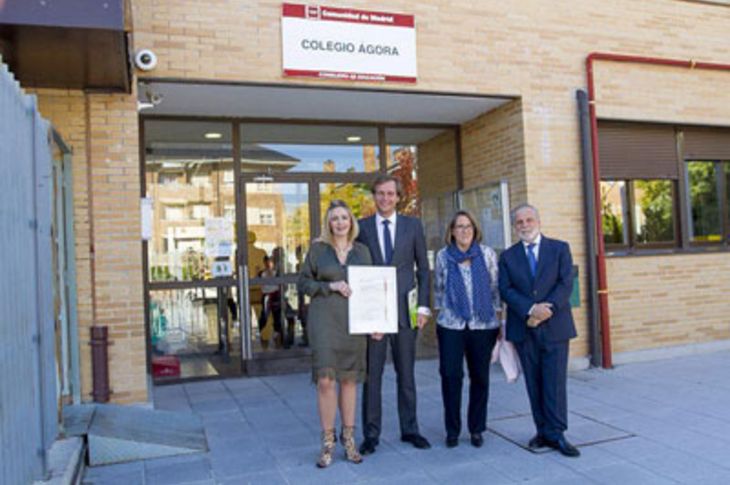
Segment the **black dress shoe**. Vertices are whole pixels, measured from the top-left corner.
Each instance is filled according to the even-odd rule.
[[[548,445],[544,437],[538,434],[536,434],[529,442],[527,447],[531,450],[547,447]]]
[[[459,441],[458,437],[447,437],[446,440],[446,444],[447,448],[454,448],[458,446],[459,442]]]
[[[576,457],[580,456],[580,451],[563,437],[562,437],[554,441],[546,440],[548,446],[559,451],[563,455],[569,457]]]
[[[401,441],[411,443],[415,448],[422,449],[429,449],[431,446],[429,442],[424,437],[419,434],[406,434],[401,436]]]
[[[470,439],[472,446],[478,448],[482,447],[484,441],[482,433],[472,433]]]
[[[376,446],[379,444],[379,440],[372,438],[366,438],[361,444],[359,448],[360,454],[365,455],[373,454],[376,450]]]

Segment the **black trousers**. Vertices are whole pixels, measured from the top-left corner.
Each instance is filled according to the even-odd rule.
[[[467,423],[469,433],[481,433],[486,430],[487,408],[489,393],[489,376],[491,355],[498,335],[499,329],[485,330],[453,330],[438,326],[437,329],[442,395],[444,407],[444,420],[447,438],[457,438],[461,430],[461,406],[464,371],[463,363],[465,356],[469,375],[470,384]]]
[[[416,408],[416,388],[414,366],[418,331],[405,326],[400,326],[397,334],[387,334],[380,342],[368,337],[367,362],[367,378],[363,386],[362,407],[363,434],[365,438],[378,439],[381,433],[382,423],[382,379],[387,353],[388,342],[391,348],[393,362],[397,379],[397,404],[401,435],[419,433]]]
[[[554,441],[560,438],[567,428],[567,392],[566,387],[569,346],[568,340],[554,342],[547,340],[544,324],[535,328],[528,329],[525,341],[515,343],[522,365],[533,417],[537,433],[546,438]]]

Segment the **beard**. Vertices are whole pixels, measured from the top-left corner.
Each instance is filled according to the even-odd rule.
[[[520,239],[525,242],[529,243],[534,242],[534,241],[540,233],[540,229],[539,228],[535,228],[529,231],[521,231],[519,234]]]

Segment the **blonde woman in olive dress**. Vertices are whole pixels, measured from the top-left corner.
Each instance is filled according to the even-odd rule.
[[[335,424],[338,403],[343,427],[340,436],[347,460],[353,463],[359,463],[363,460],[357,449],[354,438],[357,385],[365,379],[367,335],[350,335],[348,331],[348,299],[352,292],[346,281],[348,265],[371,265],[370,252],[365,245],[355,241],[359,231],[358,224],[350,209],[343,201],[335,200],[330,205],[325,215],[321,237],[313,242],[302,268],[299,279],[299,291],[310,296],[311,300],[308,310],[308,334],[312,351],[313,367],[312,377],[317,386],[318,408],[322,433],[322,447],[317,466],[323,469],[331,464],[336,443]]]

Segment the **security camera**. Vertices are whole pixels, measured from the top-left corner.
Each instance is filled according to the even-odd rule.
[[[162,93],[156,92],[150,89],[148,89],[145,93],[146,96],[149,103],[150,103],[154,106],[156,106],[163,102],[164,96]]]
[[[155,68],[157,64],[157,56],[152,50],[148,49],[141,49],[135,53],[134,60],[136,67],[144,71],[149,71]]]

